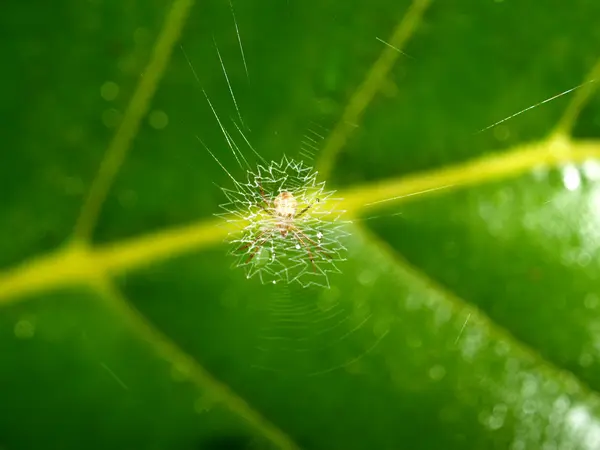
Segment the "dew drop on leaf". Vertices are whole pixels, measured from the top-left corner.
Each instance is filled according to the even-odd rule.
[[[570,164],[563,167],[562,172],[562,176],[564,185],[567,190],[572,191],[577,190],[581,185],[581,176],[578,169],[575,165]]]
[[[445,367],[441,365],[434,365],[429,371],[429,377],[434,381],[439,381],[445,377],[446,371]]]
[[[111,81],[106,81],[101,87],[101,95],[104,100],[108,101],[112,101],[116,99],[119,93],[119,87],[116,83]]]
[[[584,300],[584,306],[588,309],[596,309],[600,303],[600,300],[598,296],[594,293],[591,293],[587,294]]]
[[[22,319],[15,324],[14,331],[15,336],[20,339],[29,339],[33,337],[35,333],[35,326],[32,322],[28,320]]]
[[[148,120],[151,127],[155,129],[160,130],[164,129],[168,124],[169,120],[167,114],[163,111],[159,110],[155,110],[150,113]]]

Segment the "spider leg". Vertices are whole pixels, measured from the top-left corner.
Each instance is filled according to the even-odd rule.
[[[318,198],[312,202],[300,211],[295,217],[295,218],[299,218],[300,217],[308,211],[314,204],[319,202],[320,201]]]
[[[330,259],[334,259],[333,258],[328,252],[324,251],[322,247],[316,242],[299,229],[296,228],[295,233],[297,233],[300,235],[312,244],[320,253],[324,255]]]
[[[304,234],[298,230],[291,230],[294,235],[296,238],[303,246],[307,252],[311,261],[313,268],[313,270],[316,274],[316,266],[312,252],[311,252],[309,247],[303,239],[299,233]]]
[[[260,233],[259,234],[257,238],[252,241],[245,244],[237,249],[236,248],[236,252],[241,252],[239,251],[245,250],[250,247],[263,238],[263,236],[269,232],[271,230],[265,230]]]
[[[268,239],[268,237],[266,237],[262,239],[260,243],[258,243],[244,263],[245,264],[247,264],[251,262],[261,248]],[[255,243],[258,241],[254,241]]]
[[[263,199],[264,204],[263,209],[266,212],[272,215],[273,215],[272,210],[271,212],[272,207],[270,206],[270,202],[267,198],[259,178],[256,178],[256,181],[260,190],[260,193]]]

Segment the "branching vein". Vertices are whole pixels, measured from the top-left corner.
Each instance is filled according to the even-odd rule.
[[[126,300],[118,289],[108,279],[98,279],[95,286],[105,301],[140,339],[146,342],[163,358],[175,367],[181,368],[193,383],[203,390],[207,390],[215,401],[221,403],[238,416],[244,420],[261,435],[283,450],[298,450],[299,448],[290,437],[259,413],[225,384],[218,380],[190,355],[186,353],[174,342],[162,333]]]
[[[96,248],[74,245],[34,259],[0,274],[0,306],[24,299],[27,294],[68,285],[92,279],[96,273],[123,274],[147,265],[156,263],[190,252],[221,244],[229,231],[220,221],[209,219],[183,227],[178,227]],[[559,141],[549,140],[516,148],[511,152],[483,158],[463,164],[410,176],[353,187],[338,193],[344,200],[342,206],[350,216],[357,216],[367,208],[365,204],[397,196],[395,204],[407,200],[411,193],[430,190],[432,195],[451,190],[520,175],[542,164],[552,166],[567,162],[579,162],[594,158],[600,158],[600,141],[573,142],[566,140]],[[449,185],[453,187],[441,190],[434,189]]]
[[[403,48],[418,26],[425,11],[430,4],[430,0],[414,0],[409,9],[394,31],[392,36],[380,56],[368,72],[363,82],[356,91],[350,100],[343,113],[341,118],[327,139],[317,166],[318,171],[324,179],[328,177],[338,153],[344,146],[351,132],[359,121],[363,113],[382,85],[387,75],[400,55]]]
[[[175,0],[165,20],[165,24],[155,44],[151,58],[147,66],[124,115],[123,120],[107,150],[96,177],[93,182],[89,193],[82,207],[74,232],[75,239],[82,241],[88,240],[96,223],[105,199],[114,180],[138,131],[140,123],[147,111],[151,100],[155,92],[169,60],[173,47],[178,39],[190,10],[194,4],[194,0]]]

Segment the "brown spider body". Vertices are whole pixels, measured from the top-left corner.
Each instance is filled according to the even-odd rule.
[[[299,212],[297,211],[298,207],[298,202],[292,193],[288,191],[282,191],[272,200],[268,199],[259,181],[258,184],[264,204],[262,209],[274,218],[274,227],[281,235],[285,239],[290,233],[306,251],[312,264],[314,270],[316,271],[316,266],[313,253],[311,250],[311,244],[316,251],[331,259],[331,256],[324,252],[319,244],[309,237],[300,229],[295,225],[294,220],[302,216],[313,206],[314,202],[307,205]],[[267,240],[269,235],[269,231],[265,230],[253,241],[242,246],[239,250],[245,250],[250,247],[254,247],[247,258],[246,263],[250,262]],[[314,201],[318,202],[319,198]]]
[[[276,227],[280,230],[281,236],[285,238],[289,232],[294,230],[295,228],[293,221],[297,211],[297,201],[291,192],[284,191],[277,195],[277,196],[273,201],[273,211],[276,221]]]

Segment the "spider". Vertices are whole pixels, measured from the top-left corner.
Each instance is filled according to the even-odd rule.
[[[331,256],[323,250],[319,244],[305,234],[294,222],[304,215],[316,203],[321,201],[317,198],[298,212],[298,202],[292,193],[288,191],[281,191],[271,202],[267,197],[261,183],[257,181],[261,196],[263,200],[262,210],[274,219],[272,226],[260,232],[258,236],[253,241],[246,244],[237,249],[238,252],[254,247],[244,264],[250,263],[274,232],[279,232],[284,239],[289,235],[293,236],[306,251],[314,269],[316,273],[316,266],[313,253],[309,244],[311,244],[318,252],[331,259]]]

